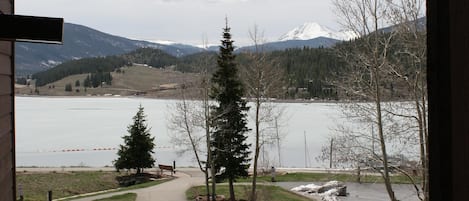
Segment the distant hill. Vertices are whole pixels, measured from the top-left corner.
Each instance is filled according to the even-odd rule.
[[[201,49],[193,46],[178,44],[174,44],[168,45],[153,43],[145,41],[133,40],[105,33],[99,31],[85,26],[68,23],[64,23],[64,41],[63,45],[38,44],[30,43],[24,43],[20,42],[16,43],[16,75],[22,75],[31,74],[51,68],[65,61],[82,58],[93,57],[99,57],[111,55],[123,54],[142,47],[149,47],[163,50],[167,53],[177,57],[183,56],[201,51]]]
[[[66,61],[74,60],[82,58],[99,57],[122,54],[144,47],[159,49],[175,57],[182,57],[196,53],[203,52],[202,48],[189,45],[174,43],[156,43],[138,40],[134,40],[109,34],[81,25],[69,23],[64,23],[64,41],[63,45],[40,44],[34,43],[26,43],[20,42],[16,43],[16,76],[23,76],[46,70],[58,65]],[[303,40],[298,40],[292,36],[293,41],[284,37],[282,41],[278,41],[265,44],[265,51],[285,50],[290,48],[317,47],[330,47],[340,40],[326,37],[319,37],[311,39],[300,38]],[[211,46],[205,51],[218,51],[219,46]],[[236,50],[240,52],[254,49],[251,47],[243,47]],[[311,36],[311,33],[304,33],[304,31],[310,31],[310,29],[305,29],[301,34]]]
[[[92,80],[93,75],[97,76],[111,74],[113,83],[116,73],[123,71],[127,74],[127,70],[121,70],[133,65],[154,69],[158,69],[198,74],[205,71],[211,73],[216,67],[217,53],[209,51],[202,52],[181,57],[175,57],[166,53],[162,50],[149,48],[141,48],[125,54],[94,58],[85,58],[65,62],[48,70],[36,73],[32,76],[37,86],[42,89],[64,79],[70,79],[78,75],[82,75],[80,81],[84,80],[83,76],[90,75]],[[309,91],[298,91],[296,90],[289,92],[288,97],[292,98],[309,97],[330,97],[334,94],[325,94],[322,90],[323,87],[327,87],[323,80],[338,69],[340,69],[341,64],[330,48],[313,48],[305,47],[276,51],[272,51],[266,54],[267,60],[274,61],[278,64],[279,68],[283,68],[290,79],[289,88],[311,88]],[[237,62],[240,66],[247,66],[249,59],[247,54],[241,52],[236,56]],[[145,82],[136,76],[134,82]],[[315,89],[310,87],[311,82],[315,85]],[[157,81],[161,77],[154,77]],[[98,79],[95,83],[101,83]],[[74,78],[73,82],[79,79]],[[79,93],[73,95],[84,94]]]
[[[50,83],[46,85],[35,88],[33,83],[30,85],[16,85],[15,93],[19,95],[35,95],[58,96],[139,96],[163,98],[173,98],[178,97],[180,93],[179,89],[182,84],[186,87],[191,88],[186,95],[190,96],[194,96],[198,94],[198,90],[193,90],[198,80],[198,74],[194,73],[184,73],[166,69],[155,68],[142,65],[121,67],[118,71],[111,72],[112,78],[111,84],[106,84],[96,87],[85,87],[84,82],[89,74],[87,73],[70,75]],[[71,91],[65,91],[66,85],[71,85]]]
[[[197,53],[204,51],[202,48],[189,45],[174,43],[156,43],[138,40],[134,40],[105,33],[99,31],[85,26],[68,23],[64,23],[64,45],[59,45],[24,43],[20,42],[16,43],[16,76],[24,76],[49,69],[65,61],[91,57],[99,57],[123,54],[144,47],[149,47],[161,50],[175,57],[181,57]],[[349,39],[354,36],[350,32],[344,31],[335,31],[316,23],[305,23],[287,32],[279,38],[279,40],[264,44],[263,51],[274,51],[306,47],[310,48],[325,47],[331,47],[341,41]],[[254,47],[239,47],[236,52],[252,51]],[[210,46],[205,51],[209,51],[218,52],[219,46]],[[417,22],[424,27],[426,23],[426,18],[424,17]],[[393,26],[381,29],[385,32],[392,30]]]
[[[167,66],[175,65],[178,61],[176,57],[168,54],[162,50],[150,48],[141,48],[125,54],[102,57],[97,57],[85,58],[67,61],[49,69],[33,74],[32,78],[36,80],[36,86],[43,86],[64,78],[71,75],[93,73],[106,73],[115,71],[115,70],[125,66],[130,66],[133,64],[144,64],[148,66],[152,66],[158,68],[163,68]]]

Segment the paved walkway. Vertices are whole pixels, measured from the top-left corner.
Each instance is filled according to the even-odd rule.
[[[192,172],[177,172],[177,178],[171,181],[167,182],[147,188],[125,191],[117,192],[101,195],[78,199],[73,201],[92,201],[98,199],[111,197],[111,196],[129,193],[136,193],[137,197],[136,201],[186,201],[185,191],[191,187],[191,186],[202,185],[204,184],[204,179],[202,173]]]

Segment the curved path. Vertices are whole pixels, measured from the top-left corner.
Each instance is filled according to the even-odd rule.
[[[204,178],[202,174],[197,172],[177,172],[176,176],[177,178],[167,182],[161,184],[146,188],[117,192],[105,194],[89,197],[77,199],[73,201],[92,201],[98,199],[107,198],[116,195],[124,194],[129,193],[136,193],[137,197],[136,201],[186,201],[186,197],[185,194],[186,190],[193,186],[199,185],[203,185],[204,181]]]

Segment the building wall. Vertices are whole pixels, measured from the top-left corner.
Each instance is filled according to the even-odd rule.
[[[469,180],[469,76],[469,23],[469,0],[453,0],[449,1],[427,0],[428,55],[427,78],[428,82],[429,104],[430,170],[430,201],[441,200],[463,201],[468,200]]]
[[[14,70],[13,42],[9,41],[0,41],[0,200],[9,201],[15,200],[15,163],[14,150],[15,152],[14,143],[14,91]],[[0,0],[0,11],[4,14],[12,14],[14,9],[14,0]]]

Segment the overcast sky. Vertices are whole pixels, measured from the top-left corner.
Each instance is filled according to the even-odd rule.
[[[210,44],[217,44],[221,37],[221,33],[225,23],[226,15],[232,28],[233,39],[237,41],[237,45],[249,45],[248,32],[256,23],[264,33],[264,37],[269,41],[275,40],[288,31],[307,22],[316,22],[336,30],[341,29],[332,10],[331,0],[16,0],[15,10],[16,14],[55,17],[62,17],[67,22],[84,25],[108,33],[133,39],[152,40],[167,40],[191,44],[201,44],[202,39],[205,34]]]

